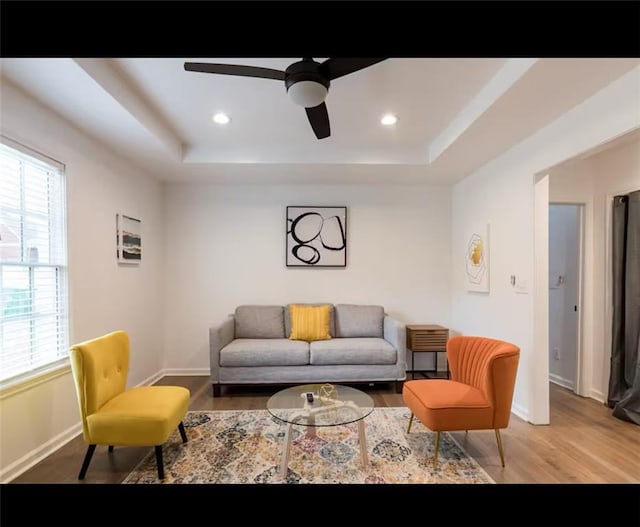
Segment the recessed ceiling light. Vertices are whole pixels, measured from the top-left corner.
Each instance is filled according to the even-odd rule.
[[[231,119],[230,118],[229,116],[224,113],[218,112],[220,113],[216,113],[213,117],[213,120],[215,123],[223,125],[229,123]]]
[[[394,115],[390,113],[386,114],[382,117],[381,122],[384,125],[389,126],[395,124],[397,121],[397,117]]]

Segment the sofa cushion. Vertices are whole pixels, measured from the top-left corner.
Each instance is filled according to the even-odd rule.
[[[240,338],[232,341],[220,351],[220,365],[224,367],[269,366],[297,366],[309,364],[309,343],[302,341],[295,341],[287,339],[244,339]]]
[[[335,324],[335,319],[334,306],[329,303],[297,303],[294,305],[315,306],[330,305],[330,328],[329,332],[332,337],[336,337]],[[289,304],[284,307],[284,320],[285,336],[290,338],[291,330],[290,306],[291,304]]]
[[[268,305],[244,305],[236,307],[235,316],[235,338],[284,338],[284,310],[283,306]]]
[[[381,338],[337,338],[329,340],[310,342],[310,364],[315,365],[354,365],[377,364],[384,365],[396,363],[397,355],[396,349],[388,342]]]
[[[372,337],[383,338],[383,328],[384,310],[382,306],[366,305],[336,304],[335,309],[336,332],[335,336],[341,338],[364,337]]]
[[[293,340],[315,341],[331,339],[330,330],[330,310],[332,306],[328,305],[318,306],[297,305],[293,304],[289,306],[291,321],[291,333],[289,338]]]

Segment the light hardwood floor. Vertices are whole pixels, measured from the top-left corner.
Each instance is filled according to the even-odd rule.
[[[613,417],[610,409],[595,400],[582,398],[551,383],[551,424],[547,426],[534,426],[513,415],[508,428],[502,432],[505,454],[506,468],[501,468],[493,431],[471,431],[467,436],[462,432],[452,433],[460,443],[498,483],[640,483],[640,427]],[[222,397],[214,398],[207,377],[165,377],[156,384],[173,384],[188,387],[192,393],[190,410],[222,410],[265,409],[267,400],[278,387],[231,388]],[[13,481],[15,483],[78,483],[77,475],[87,447],[82,438],[78,436]],[[99,447],[96,451],[86,477],[85,483],[120,483],[152,448],[117,448],[110,455],[105,447]],[[378,407],[403,406],[402,395],[395,393],[393,385],[379,384],[372,386],[358,386],[371,396]]]

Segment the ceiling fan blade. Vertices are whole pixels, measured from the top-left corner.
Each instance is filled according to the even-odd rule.
[[[310,123],[317,138],[322,139],[330,136],[330,126],[327,108],[324,102],[317,106],[310,108],[305,108],[306,113]]]
[[[387,58],[329,58],[320,65],[319,69],[322,74],[330,80],[332,80],[368,67],[384,60]]]
[[[185,71],[190,71],[207,73],[220,74],[271,79],[284,81],[286,72],[269,68],[256,67],[252,66],[224,64],[203,63],[195,62],[185,62],[184,67]]]

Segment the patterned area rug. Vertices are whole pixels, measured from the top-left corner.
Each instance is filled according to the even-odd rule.
[[[410,413],[405,407],[394,408],[376,408],[365,420],[369,462],[367,467],[362,467],[358,437],[357,424],[318,428],[316,437],[308,437],[303,426],[294,426],[287,479],[280,477],[279,467],[286,425],[275,419],[265,410],[189,412],[184,422],[189,442],[183,445],[177,431],[164,446],[165,483],[221,483],[225,484],[268,483],[321,483],[326,484],[361,483],[495,483],[488,474],[463,449],[448,433],[441,434],[438,470],[432,464],[435,435],[415,419],[410,434],[406,434]],[[123,483],[159,483],[154,455],[152,451],[126,479]]]

